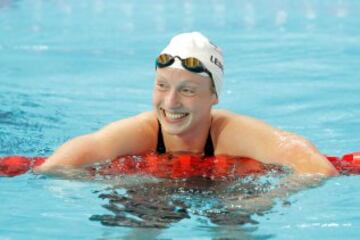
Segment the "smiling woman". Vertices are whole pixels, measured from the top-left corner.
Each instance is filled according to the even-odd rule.
[[[300,172],[317,172],[321,167],[314,165],[319,157],[316,150],[304,139],[285,132],[293,132],[311,140],[321,152],[336,156],[359,149],[360,105],[359,91],[360,2],[356,0],[327,1],[293,0],[269,1],[264,0],[184,1],[119,1],[89,0],[85,1],[41,0],[28,1],[0,0],[0,227],[1,239],[93,239],[321,239],[358,239],[360,220],[358,216],[360,203],[359,176],[346,174],[359,172],[358,155],[328,158],[342,175],[329,178],[320,185],[289,194],[290,189],[304,186],[303,175],[288,181],[271,170],[258,176],[246,175],[230,179],[231,173],[245,170],[248,162],[235,155],[257,157],[264,162],[278,162]],[[203,129],[202,136],[186,139],[168,132],[169,122],[159,123],[158,111],[171,121],[198,114],[182,106],[199,86],[189,82],[200,80],[211,100],[215,91],[218,103],[211,106],[211,121],[197,127]],[[192,51],[186,55],[183,47],[163,52],[171,37],[194,30],[200,31],[220,46],[224,54],[225,62],[220,56]],[[152,105],[151,95],[158,89],[152,85],[161,72],[169,83],[172,91],[177,85],[172,76],[190,76],[175,81],[189,81],[183,93],[174,95],[172,108],[161,110]],[[49,156],[47,167],[50,175],[38,175],[31,171],[37,162],[31,156]],[[167,55],[154,72],[154,60]],[[197,154],[171,153],[178,150],[192,151]],[[196,127],[183,133],[196,135]],[[270,211],[257,211],[265,205],[270,206]],[[51,175],[58,170],[63,170],[61,177]],[[277,147],[278,153],[264,154]],[[286,168],[285,175],[291,174],[290,168]],[[310,152],[302,158],[305,149]],[[125,155],[139,152],[143,155]],[[126,153],[119,159],[118,153]],[[223,68],[226,74],[221,78]],[[233,155],[224,157],[222,153]]]
[[[337,171],[332,164],[317,151],[315,147],[304,139],[296,135],[284,132],[256,119],[232,113],[222,110],[212,110],[213,105],[218,104],[223,78],[223,60],[222,51],[201,33],[193,32],[176,35],[156,59],[156,77],[153,98],[154,112],[143,113],[135,117],[118,121],[95,133],[80,137],[68,142],[50,157],[46,163],[37,169],[41,172],[48,172],[64,166],[75,167],[102,161],[127,154],[137,155],[146,152],[185,152],[209,156],[220,154],[253,158],[264,163],[284,165],[293,169],[296,174],[317,173],[328,175],[336,175]],[[139,139],[146,139],[139,144]]]

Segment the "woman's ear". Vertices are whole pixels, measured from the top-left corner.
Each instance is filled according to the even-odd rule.
[[[217,95],[218,94],[214,93],[212,95],[212,101],[211,99],[212,105],[214,105],[218,104],[219,100]]]

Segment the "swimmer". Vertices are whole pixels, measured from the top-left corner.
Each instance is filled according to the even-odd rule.
[[[135,116],[114,122],[93,133],[77,137],[65,143],[42,165],[35,170],[39,172],[47,173],[55,172],[58,168],[79,168],[125,155],[135,155],[151,152],[161,153],[170,152],[183,152],[208,156],[217,155],[227,155],[248,157],[267,164],[276,164],[291,168],[296,175],[317,174],[328,176],[338,175],[336,169],[310,142],[299,136],[273,127],[264,122],[257,119],[223,110],[213,108],[219,101],[223,83],[224,65],[222,51],[201,33],[197,32],[177,34],[155,59],[155,82],[153,92],[153,111],[141,113]]]

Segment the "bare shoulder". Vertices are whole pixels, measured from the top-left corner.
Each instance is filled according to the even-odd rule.
[[[154,127],[152,126],[156,125],[157,119],[156,114],[153,112],[144,112],[126,119],[125,120],[130,122],[135,125],[141,125],[147,127]],[[122,120],[118,121],[121,122]]]
[[[99,131],[105,131],[109,129],[114,130],[118,128],[123,130],[124,128],[139,129],[145,129],[150,130],[156,126],[156,117],[155,113],[151,112],[145,112],[134,116],[118,120],[109,124]]]
[[[233,113],[229,111],[217,109],[212,111],[212,118],[211,133],[213,141],[215,148],[215,154],[238,155],[245,155],[246,153],[245,145],[241,142],[244,137],[244,129],[247,124],[244,123],[244,116]]]
[[[241,131],[246,130],[243,128],[260,128],[258,127],[267,128],[272,128],[271,125],[270,125],[263,121],[253,117],[244,115],[237,114],[229,111],[220,109],[217,109],[212,111],[213,121],[213,125],[214,129],[222,130],[226,130],[228,129],[232,131],[235,129],[229,129],[232,128],[237,128],[242,127]]]
[[[111,123],[101,129],[95,133],[96,137],[102,142],[104,146],[112,149],[112,151],[118,150],[118,155],[127,154],[140,154],[146,151],[152,151],[156,144],[156,135],[158,126],[155,113],[151,112],[146,112],[131,117],[122,119]]]
[[[238,114],[223,110],[215,110],[213,113],[212,134],[213,140],[215,144],[216,154],[223,154],[243,156],[259,159],[259,149],[265,149],[265,146],[271,144],[281,131],[262,121],[253,117]]]

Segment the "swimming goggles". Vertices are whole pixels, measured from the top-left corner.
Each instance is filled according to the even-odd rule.
[[[155,62],[156,66],[157,67],[162,68],[167,67],[171,65],[175,62],[175,58],[178,58],[181,62],[182,66],[187,70],[194,73],[200,73],[204,72],[208,74],[213,82],[213,78],[211,73],[203,64],[200,60],[194,57],[190,57],[183,59],[178,56],[174,56],[167,54],[162,54],[157,57]]]

